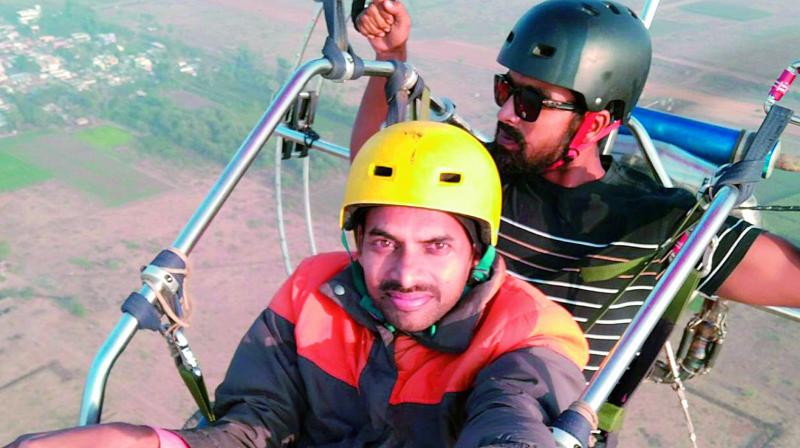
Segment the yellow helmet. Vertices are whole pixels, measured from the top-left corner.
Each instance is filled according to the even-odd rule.
[[[449,212],[473,219],[481,226],[481,242],[496,246],[501,210],[501,183],[493,160],[482,144],[466,131],[454,126],[437,122],[409,121],[390,126],[373,135],[363,146],[353,161],[349,173],[340,214],[340,227],[349,231],[353,226],[351,219],[356,210],[364,206],[387,205],[409,206]]]

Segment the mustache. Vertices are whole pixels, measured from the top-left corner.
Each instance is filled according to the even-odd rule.
[[[420,292],[429,292],[436,295],[439,295],[439,289],[435,285],[429,284],[417,284],[409,287],[405,287],[396,280],[384,280],[379,285],[379,290],[383,293],[391,292],[391,291],[403,293]]]
[[[505,123],[498,120],[496,130],[496,134],[502,132],[513,139],[514,141],[522,147],[525,143],[525,139],[522,133],[517,129]]]

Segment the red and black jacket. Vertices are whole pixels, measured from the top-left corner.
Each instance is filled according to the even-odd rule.
[[[553,446],[547,425],[576,398],[584,385],[580,371],[588,357],[586,340],[568,313],[529,285],[506,275],[503,261],[498,259],[491,279],[471,290],[437,325],[436,333],[392,333],[359,305],[361,298],[354,287],[346,253],[317,255],[303,262],[275,295],[268,309],[262,313],[241,341],[222,384],[217,388],[215,410],[220,419],[210,428],[178,432],[193,447],[222,447],[307,446],[348,447],[379,446],[396,447]]]

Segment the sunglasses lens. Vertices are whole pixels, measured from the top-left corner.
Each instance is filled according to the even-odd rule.
[[[494,93],[495,101],[498,106],[502,107],[511,95],[511,86],[504,76],[500,75],[495,75],[494,80]]]
[[[515,114],[525,121],[532,122],[537,119],[541,110],[543,98],[539,92],[529,87],[519,88],[515,88],[507,77],[503,75],[495,75],[494,80],[494,95],[496,104],[501,108],[513,94],[514,98],[513,102]]]
[[[535,90],[531,88],[524,88],[516,92],[514,103],[515,109],[515,113],[522,119],[529,122],[534,122],[538,117],[542,107],[543,97]]]

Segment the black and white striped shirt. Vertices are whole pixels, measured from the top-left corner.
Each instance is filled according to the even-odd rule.
[[[540,289],[554,301],[560,303],[572,313],[575,320],[582,326],[596,315],[604,304],[613,299],[632,277],[629,273],[604,281],[587,283],[580,277],[580,268],[613,264],[651,255],[673,232],[696,200],[687,190],[661,188],[648,175],[611,163],[603,179],[573,188],[565,188],[548,182],[540,178],[508,181],[504,187],[504,202],[498,250],[505,257],[510,274],[525,280]],[[656,263],[651,265],[594,326],[586,335],[590,348],[590,360],[585,371],[588,380],[625,330],[666,267],[666,263]],[[710,274],[700,282],[701,291],[712,294],[733,270],[761,230],[738,218],[729,218],[721,231]]]

